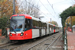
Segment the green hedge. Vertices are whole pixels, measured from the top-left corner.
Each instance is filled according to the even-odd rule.
[[[0,19],[0,29],[2,29],[2,35],[6,35],[6,27],[9,25],[7,24],[8,18],[7,17],[3,17],[1,18]]]

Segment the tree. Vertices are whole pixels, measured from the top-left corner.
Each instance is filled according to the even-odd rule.
[[[70,7],[61,13],[60,16],[62,19],[62,25],[65,26],[65,21],[67,18],[67,17],[71,16],[75,16],[75,7],[71,7],[73,6]]]
[[[75,25],[75,16],[71,16],[69,17],[67,18],[65,22],[65,27],[67,23],[70,27],[71,25],[71,17],[72,17],[72,26]]]
[[[57,26],[58,26],[57,22],[55,21],[51,21],[53,22],[48,22]]]
[[[6,28],[8,24],[7,25],[8,18],[7,17],[3,17],[1,18],[0,19],[0,29],[2,29],[2,35],[4,35],[8,32],[6,32]]]
[[[10,24],[7,24],[7,22],[10,17],[13,13],[13,0],[0,0],[0,29],[2,29],[2,33],[4,36],[7,32],[6,31],[6,27]],[[17,1],[15,1],[16,5],[15,8],[16,6],[15,11],[16,9],[16,13],[19,13],[18,5]]]
[[[75,25],[75,21],[74,21],[72,26]]]
[[[19,4],[20,8],[18,9],[20,9],[20,13],[27,14],[28,14],[34,17],[39,17],[40,13],[39,12],[39,6],[34,4],[36,3],[35,2],[31,2],[31,0],[24,0],[24,2],[23,0],[21,4]]]
[[[0,18],[3,17],[10,17],[13,13],[13,0],[0,0]],[[18,12],[19,14],[18,5],[17,0],[16,2],[15,0],[16,6],[16,10],[15,8],[17,14]]]
[[[73,6],[70,7],[63,11],[60,15],[62,22],[63,30],[63,34],[64,36],[64,31],[65,23],[66,19],[70,16],[75,16],[75,7],[71,7]]]

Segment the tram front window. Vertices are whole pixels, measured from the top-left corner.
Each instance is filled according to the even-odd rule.
[[[24,22],[25,20],[24,21],[24,16],[18,16],[16,17],[12,17],[10,21],[10,31],[23,31]]]

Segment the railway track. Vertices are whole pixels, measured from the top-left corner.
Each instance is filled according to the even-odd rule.
[[[47,48],[44,49],[47,50],[48,50],[51,45],[54,44],[55,41],[59,39],[57,38],[61,38],[60,34],[51,44],[49,44]]]
[[[39,40],[37,40],[33,42],[29,42],[29,43],[27,43],[21,46],[21,47],[19,47],[13,50],[42,50],[41,48],[43,47],[43,45],[45,46],[44,48],[48,47],[46,45],[48,45],[49,42],[53,42],[53,40],[55,40],[57,36],[58,37],[58,35],[61,35],[57,33],[57,34],[54,34],[55,35],[48,36]],[[39,46],[37,47],[37,46]],[[41,47],[42,46],[42,47]],[[44,49],[43,49],[44,50]]]
[[[20,44],[13,44],[9,43],[11,44],[6,44],[5,46],[1,46],[0,48],[2,49],[15,50],[32,50],[30,49],[35,50],[33,49],[37,47],[35,46],[39,46],[39,44],[40,44],[50,39],[52,39],[49,41],[53,42],[51,41],[54,40],[57,36],[58,38],[58,34],[60,36],[58,33],[50,36],[44,37],[46,38],[41,38],[36,40],[28,41],[24,43]],[[46,44],[44,45],[48,45],[50,44]],[[45,48],[46,48],[46,47],[45,46]]]
[[[0,48],[2,48],[10,45],[14,43],[5,43],[7,44],[0,45]]]
[[[15,43],[7,43],[0,46],[0,49],[14,50],[13,49],[18,47],[24,44],[24,43],[15,42]],[[26,43],[26,42],[25,42]]]
[[[49,40],[50,38],[52,38],[52,36],[47,39],[45,39],[45,40],[31,47],[26,50],[35,50],[36,49],[36,50],[48,50],[51,45],[54,44],[55,41],[62,36],[59,35],[57,38],[55,38],[54,40],[52,40],[52,42],[49,43],[45,43],[45,41]],[[42,47],[41,46],[47,45],[47,46],[45,46],[44,48]],[[43,45],[41,43],[43,43]],[[37,46],[40,46],[40,47]],[[40,47],[41,47],[41,48]],[[43,49],[42,49],[43,48]]]

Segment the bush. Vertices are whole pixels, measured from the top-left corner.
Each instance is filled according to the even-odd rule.
[[[5,35],[6,33],[6,28],[8,24],[7,25],[8,18],[7,17],[4,17],[0,18],[0,29],[2,29],[2,35]]]

